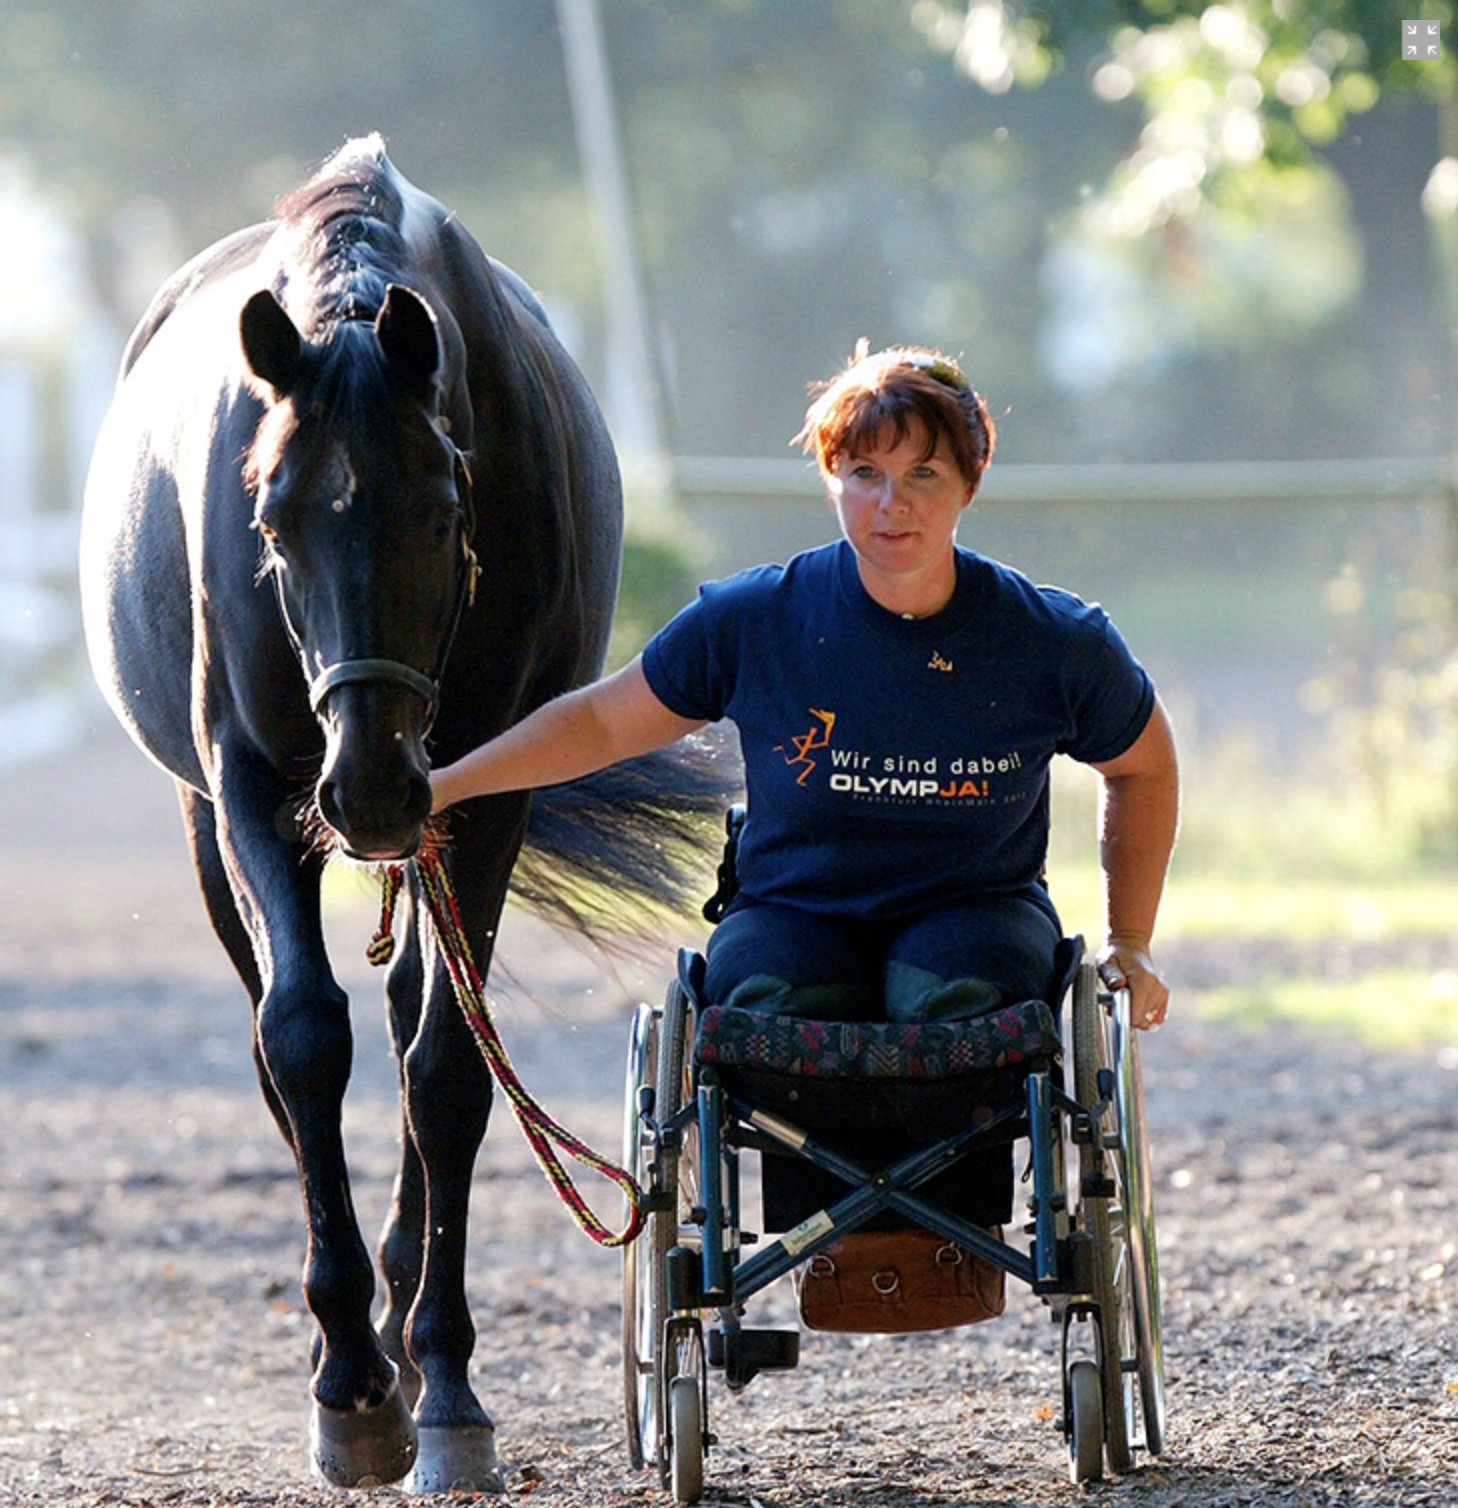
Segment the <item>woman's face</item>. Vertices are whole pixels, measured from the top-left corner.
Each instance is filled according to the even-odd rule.
[[[862,580],[872,598],[891,610],[918,614],[939,611],[950,598],[955,582],[953,546],[956,527],[973,494],[972,484],[960,473],[943,441],[928,455],[929,432],[922,424],[913,423],[904,439],[897,440],[893,428],[882,430],[861,448],[840,456],[826,484],[843,534],[857,555]]]

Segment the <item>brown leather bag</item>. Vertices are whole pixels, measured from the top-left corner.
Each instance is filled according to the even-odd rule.
[[[926,1229],[879,1232],[853,1232],[816,1253],[796,1274],[800,1316],[805,1326],[813,1330],[864,1333],[901,1333],[949,1328],[976,1323],[1002,1314],[1005,1306],[1005,1275],[1002,1269],[977,1258],[958,1245]],[[1000,1227],[989,1232],[1001,1239]]]

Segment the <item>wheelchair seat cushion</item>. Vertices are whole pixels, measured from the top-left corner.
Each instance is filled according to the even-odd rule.
[[[971,1019],[917,1024],[825,1021],[713,1006],[701,1012],[693,1052],[699,1068],[712,1068],[727,1087],[760,1109],[776,1112],[816,1132],[893,1133],[919,1140],[982,1124],[1020,1097],[1027,1074],[1059,1053],[1056,1015],[1045,1001],[1032,999]]]
[[[966,1020],[913,1023],[824,1021],[723,1007],[709,1007],[701,1015],[694,1054],[701,1065],[762,1070],[819,1079],[945,1080],[992,1070],[1024,1067],[1051,1056],[1058,1048],[1057,1026],[1051,1008],[1043,1000],[1030,1000]]]

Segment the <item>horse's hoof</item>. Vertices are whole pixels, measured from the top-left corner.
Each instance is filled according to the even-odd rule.
[[[407,1491],[419,1494],[453,1491],[495,1493],[504,1492],[504,1483],[497,1465],[493,1426],[421,1427],[418,1432],[418,1449],[413,1469],[405,1485]]]
[[[331,1486],[349,1488],[366,1488],[399,1481],[408,1474],[417,1455],[417,1429],[398,1384],[381,1404],[366,1410],[335,1410],[313,1402],[310,1431],[311,1455],[316,1474]]]

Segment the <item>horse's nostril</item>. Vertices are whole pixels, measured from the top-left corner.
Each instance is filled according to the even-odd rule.
[[[336,783],[331,780],[321,781],[317,791],[317,802],[320,813],[328,824],[337,830],[341,830],[342,820]]]
[[[418,773],[413,773],[407,776],[405,794],[405,810],[413,817],[423,820],[430,815],[432,803],[432,793],[428,777]]]

